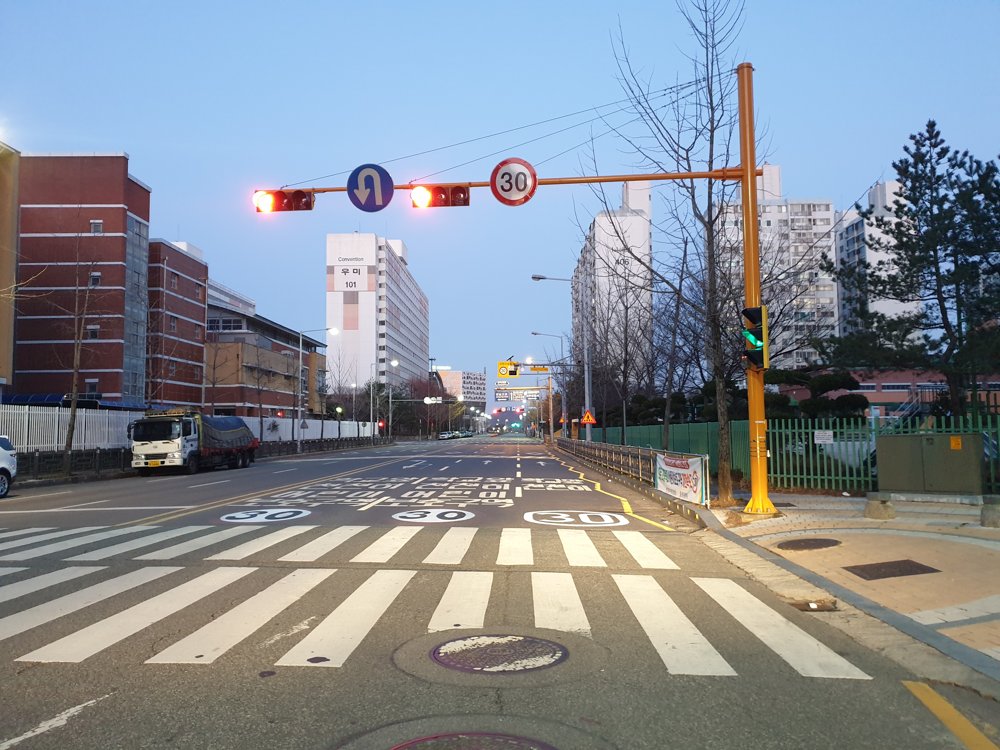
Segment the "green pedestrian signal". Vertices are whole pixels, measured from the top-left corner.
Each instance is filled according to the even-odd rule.
[[[763,370],[769,368],[768,329],[767,308],[763,305],[759,307],[750,307],[742,309],[742,315],[744,319],[744,327],[742,334],[747,342],[747,348],[743,355],[743,359],[752,367]]]

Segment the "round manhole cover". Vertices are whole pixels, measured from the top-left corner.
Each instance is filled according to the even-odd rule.
[[[424,737],[393,746],[392,750],[556,750],[553,746],[533,739],[502,734],[467,732],[444,734]]]
[[[513,673],[550,667],[568,658],[568,649],[553,641],[522,635],[477,635],[447,641],[432,649],[430,656],[442,666],[460,671],[482,673]]]
[[[832,547],[842,544],[838,540],[827,538],[803,538],[801,539],[795,539],[779,543],[777,546],[780,549],[794,551],[807,551]]]

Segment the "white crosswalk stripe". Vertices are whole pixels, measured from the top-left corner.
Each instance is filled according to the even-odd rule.
[[[106,528],[102,526],[91,526],[57,531],[0,543],[0,551],[20,547],[27,546],[52,539],[74,535]]]
[[[558,534],[568,561],[571,566],[607,567],[606,563],[586,531],[578,529],[558,529]]]
[[[475,536],[479,529],[474,527],[456,527],[447,530],[433,551],[423,560],[423,564],[444,565],[456,565],[461,564],[470,547]]]
[[[547,628],[589,636],[591,632],[588,619],[570,573],[534,572],[531,575],[532,584],[535,626],[541,628]]]
[[[210,556],[206,560],[239,560],[244,559],[295,536],[311,530],[318,527],[307,525],[295,525],[287,527],[220,553]]]
[[[4,531],[0,535],[0,539],[8,539],[17,536],[22,536],[27,534],[38,533],[52,530],[54,527],[35,527],[31,528],[28,528]]]
[[[651,541],[640,532],[636,531],[614,530],[613,534],[622,544],[639,565],[645,569],[667,569],[676,570],[680,567],[664,553]]]
[[[102,560],[149,546],[180,536],[211,528],[210,526],[186,526],[169,530],[125,542],[67,558],[66,561],[87,561]]]
[[[25,595],[81,577],[90,573],[105,569],[105,566],[83,566],[79,567],[69,567],[0,587],[0,603],[13,600]]]
[[[77,547],[128,534],[132,534],[157,528],[156,526],[135,526],[123,528],[107,530],[83,536],[63,540],[28,550],[24,550],[3,556],[0,560],[10,560],[21,561],[58,553]]]
[[[387,532],[358,555],[352,558],[351,562],[378,563],[388,562],[395,554],[399,552],[408,541],[421,531],[421,527],[396,527]]]
[[[499,565],[532,565],[534,561],[530,529],[510,528],[504,528],[501,533],[499,551],[496,562]]]
[[[137,557],[140,560],[161,560],[172,559],[206,547],[211,546],[225,540],[263,528],[257,525],[230,528],[160,550]]]
[[[428,632],[462,628],[479,628],[483,627],[492,587],[493,574],[489,572],[457,571],[451,577],[448,587],[433,614],[428,627]]]
[[[368,528],[367,526],[344,526],[335,529],[308,543],[302,547],[280,558],[279,561],[298,562],[313,562],[344,543],[354,536]]]
[[[5,567],[0,569],[0,576],[8,575],[22,571],[28,569],[24,567]]]

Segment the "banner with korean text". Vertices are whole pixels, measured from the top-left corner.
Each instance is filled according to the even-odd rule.
[[[656,489],[676,499],[708,506],[709,502],[708,469],[708,456],[672,453],[658,453],[656,459],[656,468],[655,485]]]

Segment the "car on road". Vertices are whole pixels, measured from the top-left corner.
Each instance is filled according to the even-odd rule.
[[[16,449],[7,436],[0,436],[0,498],[6,497],[17,473],[17,464]]]
[[[440,432],[437,439],[441,440],[448,440],[454,437],[453,433],[448,431]]]

